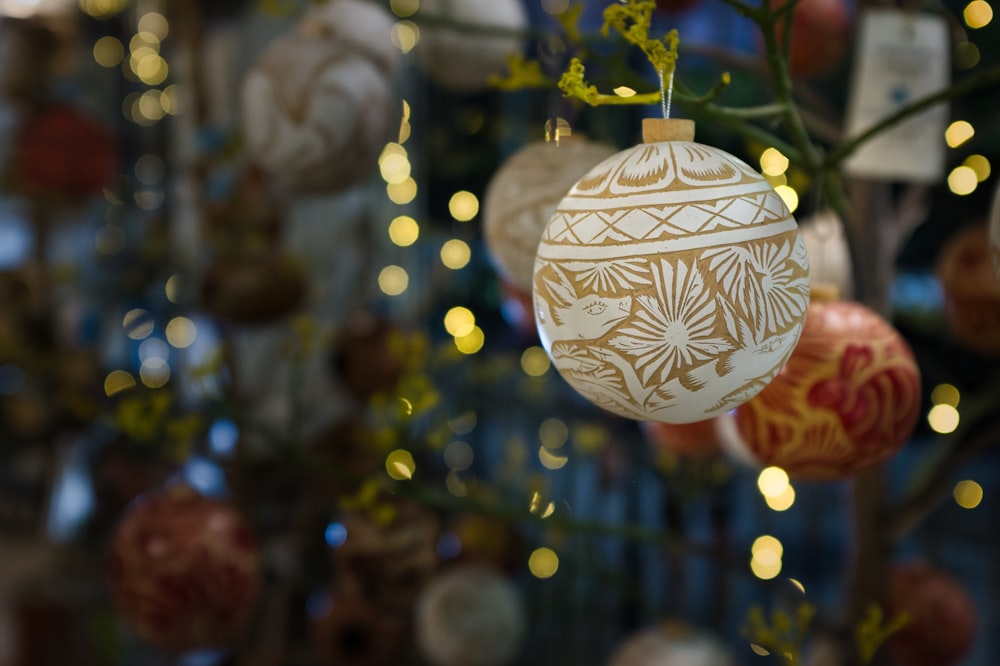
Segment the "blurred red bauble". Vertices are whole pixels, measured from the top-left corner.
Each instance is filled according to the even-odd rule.
[[[845,301],[826,301],[813,299],[808,309],[800,342],[782,370],[757,396],[735,410],[742,451],[761,464],[779,466],[791,476],[808,480],[831,480],[847,478],[893,455],[905,443],[915,426],[921,402],[919,369],[905,340],[891,325],[862,304]]]
[[[260,558],[256,542],[241,515],[225,503],[204,497],[185,485],[168,488],[139,497],[126,514],[113,537],[109,558],[109,580],[115,606],[140,636],[161,649],[178,652],[201,647],[219,647],[233,642],[250,618],[259,594],[260,584]]]
[[[17,138],[14,156],[16,184],[21,191],[34,196],[51,197],[66,199],[80,199],[99,192],[113,180],[117,166],[116,146],[112,136],[99,124],[73,107],[62,104],[54,104],[28,119]]]
[[[949,331],[961,345],[973,351],[992,356],[1000,356],[1000,284],[994,279],[989,232],[985,225],[974,225],[958,232],[944,245],[935,270],[943,289],[945,304],[945,318]]]
[[[722,421],[731,419],[728,413],[712,419],[683,424],[676,424],[648,421],[640,423],[640,427],[646,439],[654,448],[670,452],[684,457],[697,458],[710,457],[721,453],[723,449],[724,430],[720,427]]]
[[[656,0],[656,10],[668,13],[678,13],[690,9],[699,4],[700,0]]]
[[[789,70],[793,78],[814,78],[832,73],[844,59],[852,43],[853,31],[852,18],[846,0],[800,0],[793,13],[788,59]],[[774,28],[780,45],[784,29],[783,22],[779,21]]]
[[[512,328],[525,337],[537,337],[537,329],[533,309],[532,294],[523,290],[504,280],[501,280],[502,306],[501,312],[504,319]]]
[[[887,606],[890,617],[904,612],[910,617],[909,623],[889,639],[889,649],[894,660],[899,666],[950,666],[960,661],[972,647],[976,635],[978,619],[976,608],[970,596],[961,583],[949,574],[923,563],[908,563],[895,566],[890,576]]]

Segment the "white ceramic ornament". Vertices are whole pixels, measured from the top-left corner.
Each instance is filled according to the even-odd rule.
[[[573,185],[593,167],[616,153],[615,147],[590,141],[582,137],[566,137],[557,142],[540,141],[528,144],[505,161],[492,178],[485,194],[483,216],[485,243],[498,272],[513,285],[526,292],[531,292],[534,270],[535,252],[546,224],[559,203]]]
[[[569,191],[547,225],[537,251],[533,287],[535,315],[541,341],[559,372],[572,387],[596,405],[619,415],[640,420],[686,423],[707,419],[731,410],[754,396],[774,377],[797,344],[809,298],[808,262],[804,242],[786,205],[759,173],[728,152],[693,141],[693,122],[645,121],[646,142],[623,151],[596,166]]]
[[[642,631],[623,642],[608,661],[609,666],[731,666],[735,663],[730,653],[719,640],[708,634],[694,630],[682,624],[666,623],[659,626]]]
[[[298,193],[333,193],[359,183],[377,172],[377,159],[385,144],[398,136],[402,104],[395,90],[395,77],[401,60],[393,52],[389,34],[394,22],[383,9],[359,0],[335,0],[309,13],[296,30],[272,40],[245,77],[242,93],[243,128],[249,157],[273,176],[280,186]]]
[[[989,223],[990,227],[990,241],[992,261],[996,278],[1000,283],[1000,187],[998,185],[994,194]]]
[[[416,641],[424,657],[435,666],[502,666],[513,663],[520,651],[526,630],[526,618],[522,601],[513,583],[492,568],[480,566],[466,566],[443,573],[429,583],[417,603],[415,623]]]
[[[805,243],[808,257],[810,282],[814,285],[825,284],[835,287],[840,297],[849,298],[853,291],[852,263],[850,253],[839,218],[831,211],[820,211],[800,224],[800,233]]]
[[[445,88],[459,93],[471,93],[486,90],[490,76],[499,73],[505,68],[509,56],[522,48],[522,41],[515,33],[527,29],[527,15],[520,0],[421,0],[417,18],[427,18],[427,24],[421,27],[421,37],[416,49],[423,67],[432,81]],[[434,25],[435,20],[448,23],[448,25]],[[512,34],[496,34],[489,31],[505,31]]]

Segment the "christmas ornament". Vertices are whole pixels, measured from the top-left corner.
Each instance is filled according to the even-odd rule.
[[[330,594],[330,607],[313,620],[311,635],[320,663],[324,666],[395,666],[403,661],[401,653],[406,643],[410,626],[406,616],[388,614],[364,598],[360,591],[348,585],[341,585]]]
[[[535,142],[527,145],[505,161],[490,181],[484,198],[483,219],[486,246],[502,278],[525,292],[531,292],[536,250],[546,224],[569,189],[594,166],[615,154],[616,150],[610,146],[571,136],[557,142]]]
[[[137,499],[125,515],[112,540],[109,559],[109,582],[115,605],[140,636],[162,649],[180,651],[201,647],[221,646],[233,641],[249,620],[259,593],[260,560],[256,543],[241,515],[224,503],[200,495],[189,486],[173,486],[165,490],[146,494]]]
[[[510,55],[521,50],[521,41],[515,34],[527,28],[528,20],[520,0],[422,0],[416,18],[424,20],[416,50],[421,63],[431,80],[444,88],[461,93],[472,93],[486,90],[490,76],[503,70]]]
[[[990,243],[992,262],[997,282],[1000,283],[1000,186],[998,186],[994,195],[990,215]]]
[[[640,632],[623,642],[614,653],[609,661],[609,666],[731,666],[735,663],[730,654],[718,639],[710,635],[693,629],[680,623],[665,622],[657,626]]]
[[[606,159],[574,185],[549,221],[537,251],[533,292],[539,335],[556,368],[572,387],[595,404],[619,415],[640,420],[688,423],[720,415],[756,395],[776,374],[797,343],[808,300],[808,259],[793,216],[771,186],[747,164],[722,150],[694,142],[691,121],[646,121],[647,142]],[[649,135],[662,127],[673,134]]]
[[[906,612],[911,621],[889,638],[889,649],[895,663],[901,666],[950,666],[961,661],[974,643],[978,622],[977,611],[972,599],[960,582],[949,574],[923,563],[905,563],[893,568],[889,581],[887,612],[890,617]]]
[[[415,503],[397,502],[372,509],[352,509],[343,513],[339,519],[348,534],[343,544],[333,549],[334,568],[343,576],[353,578],[367,601],[388,612],[408,612],[420,591],[432,575],[438,563],[437,546],[439,526],[434,516]]]
[[[945,318],[949,331],[960,344],[974,351],[991,356],[1000,355],[1000,284],[995,279],[991,256],[991,242],[986,225],[975,225],[963,229],[955,234],[945,245],[941,252],[936,268],[936,274],[943,288],[945,305]]]
[[[243,128],[249,157],[271,174],[280,186],[298,193],[333,193],[364,181],[376,172],[378,157],[385,144],[397,136],[403,107],[395,94],[393,78],[399,69],[399,58],[389,41],[393,20],[376,5],[358,0],[333,0],[307,15],[298,30],[279,37],[270,43],[245,77],[242,93]]]
[[[406,349],[403,331],[390,320],[370,312],[357,312],[348,318],[334,340],[331,350],[330,361],[335,377],[347,393],[359,401],[366,402],[376,395],[393,392],[403,373],[403,363]]]
[[[420,596],[415,614],[415,631],[417,644],[425,658],[435,666],[502,666],[514,663],[520,652],[526,631],[526,613],[518,591],[508,579],[491,568],[473,566],[456,568],[441,574],[430,582]]]
[[[27,119],[17,139],[14,158],[16,166],[14,170],[16,186],[23,192],[38,197],[78,200],[99,192],[114,179],[117,158],[115,143],[109,132],[96,122],[71,106],[60,104],[54,104]]]
[[[300,306],[306,296],[306,284],[302,269],[294,259],[278,252],[258,250],[219,255],[208,267],[202,279],[201,291],[202,301],[206,309],[221,318],[245,325],[261,324],[286,316]]]
[[[655,448],[665,450],[684,457],[699,458],[714,456],[722,453],[723,447],[722,442],[733,427],[726,428],[722,421],[732,421],[732,415],[724,414],[713,418],[689,423],[678,424],[650,421],[641,422],[640,427],[647,441]]]
[[[656,0],[656,9],[664,13],[673,14],[684,12],[694,7],[699,4],[700,0]]]
[[[274,246],[279,242],[283,226],[283,210],[272,190],[270,179],[264,171],[254,165],[242,170],[238,176],[232,192],[227,198],[209,206],[206,212],[206,241],[219,252],[257,251]]]
[[[791,75],[796,78],[814,78],[832,73],[844,59],[852,43],[853,26],[850,11],[845,0],[801,0],[796,6],[793,13],[788,59],[788,64]],[[779,21],[774,28],[780,45],[784,32],[783,21]]]
[[[919,368],[906,342],[890,324],[862,304],[845,301],[825,301],[815,297],[809,307],[802,335],[794,353],[774,380],[760,394],[735,410],[735,419],[741,437],[725,441],[742,449],[742,453],[758,464],[783,468],[790,476],[812,480],[844,479],[892,456],[904,445],[915,425],[921,404]]]
[[[838,293],[846,296],[853,292],[853,280],[851,256],[841,224],[836,214],[831,211],[821,211],[800,224],[800,233],[805,243],[809,262],[810,283],[814,285],[827,284],[836,288]]]

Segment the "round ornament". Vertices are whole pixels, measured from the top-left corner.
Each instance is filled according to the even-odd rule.
[[[334,193],[356,184],[377,173],[377,158],[385,144],[397,136],[403,107],[394,90],[394,79],[400,60],[392,54],[389,37],[393,22],[386,13],[373,5],[358,9],[356,0],[334,0],[308,16],[299,29],[279,37],[270,43],[245,77],[242,92],[243,128],[249,157],[271,174],[281,187],[297,193]],[[338,15],[358,22],[337,24]]]
[[[640,427],[647,441],[655,448],[670,452],[688,458],[704,458],[718,455],[723,452],[723,441],[730,431],[723,422],[732,420],[732,415],[724,414],[711,419],[681,424],[650,421],[641,422]]]
[[[1000,284],[995,279],[991,256],[990,232],[985,225],[974,225],[959,231],[945,244],[935,270],[944,292],[945,318],[949,331],[960,344],[976,352],[992,356],[1000,356]]]
[[[528,17],[520,0],[422,0],[416,18],[425,20],[416,49],[421,63],[431,80],[444,88],[460,93],[472,93],[486,90],[490,76],[503,70],[510,55],[522,49],[521,40],[514,35],[528,27]],[[512,34],[497,34],[497,31],[507,31]]]
[[[1000,283],[1000,186],[998,186],[995,192],[990,213],[989,228],[990,226],[990,244],[992,263],[997,283]]]
[[[647,142],[619,153],[598,165],[573,186],[549,221],[537,250],[533,288],[535,313],[540,339],[558,371],[577,392],[608,411],[637,420],[685,423],[709,419],[730,410],[757,394],[776,375],[798,341],[809,296],[808,260],[794,217],[772,187],[747,164],[725,151],[693,141],[693,123],[684,121],[646,122]],[[675,135],[649,136],[660,127]]]
[[[735,663],[730,653],[720,641],[713,636],[693,629],[680,623],[665,622],[657,626],[644,630],[629,638],[619,646],[609,661],[609,666],[731,666]]]
[[[429,583],[419,598],[415,618],[415,633],[417,645],[427,660],[435,666],[502,666],[514,663],[520,652],[526,631],[526,614],[521,597],[511,581],[491,568],[481,567],[459,567],[439,575]]]
[[[794,8],[788,56],[788,65],[791,75],[796,78],[813,78],[831,74],[840,65],[851,47],[853,28],[850,10],[845,0],[801,0]],[[779,20],[775,28],[780,43],[784,31],[783,22]],[[785,4],[780,0],[777,4]]]
[[[826,284],[836,288],[838,293],[846,295],[853,292],[852,260],[842,226],[836,215],[831,211],[823,211],[800,223],[800,233],[805,243],[809,262],[810,283],[814,285]]]
[[[54,104],[27,120],[17,138],[14,158],[16,166],[14,170],[16,184],[21,191],[34,196],[77,200],[100,192],[114,177],[117,159],[114,141],[110,133],[95,121],[73,107],[63,104]]]
[[[175,651],[222,646],[233,641],[248,622],[259,594],[260,559],[256,543],[241,515],[225,503],[202,496],[188,486],[175,486],[140,496],[125,515],[112,540],[109,559],[109,580],[115,605],[140,636],[162,649]]]
[[[342,585],[330,594],[330,605],[314,619],[312,626],[312,638],[319,658],[318,663],[323,666],[396,666],[403,661],[402,654],[410,628],[409,617],[387,614],[364,598],[356,587]]]
[[[560,202],[574,184],[596,165],[618,152],[612,147],[582,138],[568,137],[557,143],[541,141],[528,144],[505,161],[490,181],[484,198],[483,219],[485,243],[495,266],[504,280],[526,292],[531,292],[536,249],[546,225]]]
[[[969,594],[959,581],[949,574],[923,563],[908,563],[895,566],[890,575],[887,608],[889,616],[906,613],[911,621],[889,639],[889,649],[895,662],[901,666],[951,666],[961,661],[971,648],[975,640],[978,622],[977,610]]]
[[[737,409],[734,416],[741,436],[726,443],[737,441],[751,459],[761,465],[782,467],[792,477],[810,480],[834,480],[849,477],[892,456],[903,446],[916,424],[921,403],[919,368],[907,343],[893,327],[873,311],[857,302],[815,300],[810,304],[799,344],[779,374],[760,394]]]

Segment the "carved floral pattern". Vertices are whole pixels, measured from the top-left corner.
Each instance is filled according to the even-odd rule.
[[[795,346],[808,302],[808,261],[793,216],[771,187],[750,167],[724,151],[691,142],[678,141],[639,145],[599,164],[570,190],[548,223],[535,256],[534,301],[540,337],[560,373],[580,393],[598,406],[630,418],[680,423],[709,419],[750,399],[774,377]]]

